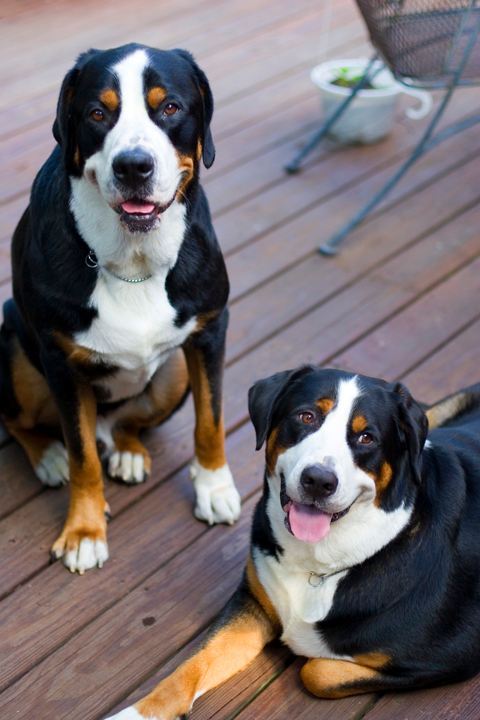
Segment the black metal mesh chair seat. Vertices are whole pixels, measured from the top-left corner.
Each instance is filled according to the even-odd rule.
[[[446,85],[458,67],[464,55],[466,46],[472,34],[476,29],[480,8],[470,0],[357,0],[357,4],[364,18],[373,45],[380,53],[398,79],[411,85]],[[470,55],[463,71],[460,83],[465,84],[480,82],[480,54],[478,46]]]

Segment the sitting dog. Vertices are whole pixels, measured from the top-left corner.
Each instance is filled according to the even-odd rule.
[[[53,558],[62,557],[69,570],[81,572],[103,563],[108,556],[102,470],[96,441],[103,443],[107,474],[127,483],[140,483],[151,471],[151,458],[138,437],[141,430],[162,423],[180,406],[191,386],[196,413],[195,454],[192,471],[196,493],[195,517],[210,522],[233,522],[240,513],[240,500],[225,458],[222,407],[222,380],[229,286],[224,261],[212,226],[206,197],[199,183],[199,165],[212,166],[215,153],[210,127],[214,102],[207,78],[186,50],[163,51],[133,44],[105,51],[91,50],[81,55],[62,83],[53,133],[58,144],[35,178],[29,204],[13,236],[13,300],[6,302],[0,338],[0,413],[7,430],[23,446],[39,479],[50,487],[70,481],[70,504],[64,528],[52,548]],[[64,445],[54,434],[60,427]]]
[[[424,411],[402,384],[308,366],[277,374],[254,385],[249,394],[250,413],[256,432],[258,450],[266,440],[266,466],[264,492],[254,514],[250,556],[242,583],[212,629],[202,648],[137,704],[113,716],[117,720],[171,720],[187,712],[196,698],[245,667],[272,638],[279,637],[296,653],[308,658],[300,673],[307,690],[322,698],[339,698],[359,693],[416,688],[465,679],[480,671],[480,385],[451,397],[428,411],[433,425],[442,425],[427,435],[428,422]]]

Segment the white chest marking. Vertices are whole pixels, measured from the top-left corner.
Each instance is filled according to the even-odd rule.
[[[274,558],[263,555],[260,551],[254,550],[254,560],[259,579],[273,603],[281,621],[283,630],[281,638],[294,653],[308,657],[323,657],[341,659],[352,659],[348,657],[334,654],[314,624],[324,619],[331,609],[335,592],[340,581],[348,572],[344,571],[324,578],[315,587],[308,582],[308,573],[301,567],[293,568],[283,560],[279,562]]]
[[[87,330],[77,334],[74,341],[94,351],[98,359],[121,368],[116,374],[101,384],[109,390],[111,401],[132,396],[141,392],[159,366],[164,363],[173,349],[183,344],[195,327],[196,321],[194,317],[180,328],[175,325],[176,312],[170,303],[165,288],[165,276],[159,273],[143,283],[131,284],[120,281],[104,273],[100,273],[98,281],[89,303],[98,310],[98,315]]]

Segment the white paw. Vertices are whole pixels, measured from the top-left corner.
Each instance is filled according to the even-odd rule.
[[[195,457],[190,469],[190,473],[196,492],[196,504],[194,512],[196,518],[207,522],[211,525],[215,523],[225,523],[232,524],[239,518],[241,507],[240,496],[236,488],[228,464],[214,471],[204,468]]]
[[[55,440],[47,447],[42,456],[40,461],[35,468],[35,473],[42,483],[50,487],[54,487],[66,484],[69,480],[69,465],[68,454],[64,444],[59,441]]]
[[[144,720],[144,716],[140,715],[140,713],[132,706],[126,708],[118,713],[104,720]]]
[[[108,476],[119,479],[128,484],[137,484],[143,482],[149,474],[145,466],[145,458],[143,454],[139,453],[124,452],[114,451],[110,456],[108,462]]]
[[[77,572],[81,575],[87,570],[98,566],[100,569],[109,557],[107,544],[104,541],[85,538],[80,541],[79,546],[75,550],[67,551],[63,556],[63,563],[71,573]]]

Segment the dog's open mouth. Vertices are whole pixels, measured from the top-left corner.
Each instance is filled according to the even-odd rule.
[[[166,211],[174,201],[175,195],[169,202],[163,205],[145,200],[134,198],[120,203],[115,209],[120,216],[120,220],[126,224],[132,230],[145,231],[151,229],[160,215]]]
[[[290,533],[298,539],[305,542],[316,543],[323,539],[329,533],[331,524],[347,514],[352,506],[352,505],[341,511],[331,514],[325,512],[318,508],[313,504],[302,504],[290,499],[282,487],[281,498],[281,502],[282,508],[285,513],[285,526]]]

